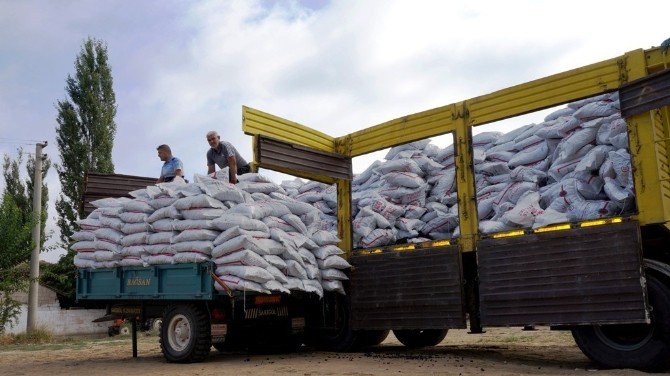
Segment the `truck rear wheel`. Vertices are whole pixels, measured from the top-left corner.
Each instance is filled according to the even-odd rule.
[[[357,342],[358,332],[352,330],[349,320],[350,318],[350,302],[348,297],[335,293],[329,293],[324,296],[324,310],[329,312],[328,317],[332,320],[332,324],[328,329],[320,328],[308,334],[308,343],[313,345],[322,350],[340,352],[347,352],[353,350],[356,346]]]
[[[365,330],[363,331],[358,331],[357,333],[356,348],[364,349],[370,347],[376,346],[381,344],[387,337],[390,332],[389,330]]]
[[[201,361],[207,357],[210,351],[211,345],[211,329],[209,317],[202,309],[194,305],[177,305],[169,307],[164,313],[160,333],[160,343],[163,354],[168,362],[188,363]]]
[[[428,347],[437,345],[444,339],[448,331],[447,329],[426,329],[424,330],[393,330],[394,334],[401,343],[407,347],[412,348]]]
[[[632,368],[647,371],[657,371],[665,369],[670,363],[670,289],[654,277],[648,276],[647,281],[649,301],[652,308],[652,324],[610,325],[578,327],[571,332],[577,344],[583,353],[593,361],[606,368]]]

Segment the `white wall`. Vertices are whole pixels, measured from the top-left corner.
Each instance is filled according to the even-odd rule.
[[[46,305],[39,305],[37,313],[37,325],[51,332],[56,335],[69,335],[84,334],[107,333],[107,328],[112,322],[93,323],[92,320],[96,319],[105,315],[105,310],[87,310],[81,309],[61,310],[58,302]],[[5,333],[11,333],[18,334],[26,331],[27,319],[27,305],[22,305],[17,324],[12,327],[5,325]]]

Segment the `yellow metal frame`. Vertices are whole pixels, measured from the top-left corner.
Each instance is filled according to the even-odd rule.
[[[476,241],[479,237],[472,153],[472,127],[540,110],[614,90],[631,81],[668,68],[670,64],[670,57],[658,48],[634,50],[614,58],[504,89],[460,102],[405,116],[340,137],[334,138],[305,126],[247,107],[243,109],[243,128],[246,134],[268,136],[285,141],[353,157],[402,144],[452,132],[454,137],[461,237],[458,244],[463,252],[474,250]],[[638,207],[637,219],[642,225],[655,223],[670,224],[670,110],[666,107],[628,118],[631,151]],[[350,219],[351,208],[349,202],[338,207],[339,234],[349,243],[344,249],[350,252]],[[338,180],[338,203],[350,196],[351,182]],[[323,177],[314,176],[314,180],[325,181]]]
[[[324,133],[294,122],[245,106],[243,106],[242,120],[243,118],[242,127],[244,133],[253,136],[257,136],[261,135],[289,143],[301,145],[329,152],[335,152],[334,143],[334,138]]]

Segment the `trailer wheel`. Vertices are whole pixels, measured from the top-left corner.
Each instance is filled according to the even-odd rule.
[[[363,349],[380,345],[387,337],[391,330],[365,330],[363,331],[358,331],[357,336],[356,347],[362,349]]]
[[[401,343],[407,347],[412,348],[428,347],[437,345],[444,339],[448,331],[447,329],[426,329],[424,330],[393,330],[394,334]]]
[[[163,354],[168,362],[188,363],[201,361],[207,357],[210,351],[211,345],[211,329],[209,317],[203,310],[194,305],[176,305],[168,308],[163,315],[163,321],[160,332],[160,343]]]
[[[632,368],[647,371],[657,371],[665,369],[670,363],[670,289],[655,278],[647,275],[647,284],[649,300],[652,309],[652,324],[610,325],[578,327],[571,332],[577,344],[583,353],[593,361],[606,368]]]

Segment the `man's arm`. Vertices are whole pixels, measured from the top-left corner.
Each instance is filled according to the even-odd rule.
[[[164,182],[164,178],[162,175],[157,181],[157,183],[161,183]]]
[[[235,156],[231,156],[227,158],[228,162],[229,170],[229,181],[231,184],[235,184],[238,182],[237,179],[237,164]]]
[[[211,174],[215,172],[215,163],[214,159],[210,156],[210,152],[209,150],[206,154],[207,164],[208,170],[207,175]]]
[[[177,158],[175,158],[175,163],[174,167],[175,177],[178,176],[183,177],[183,164],[181,160]]]

